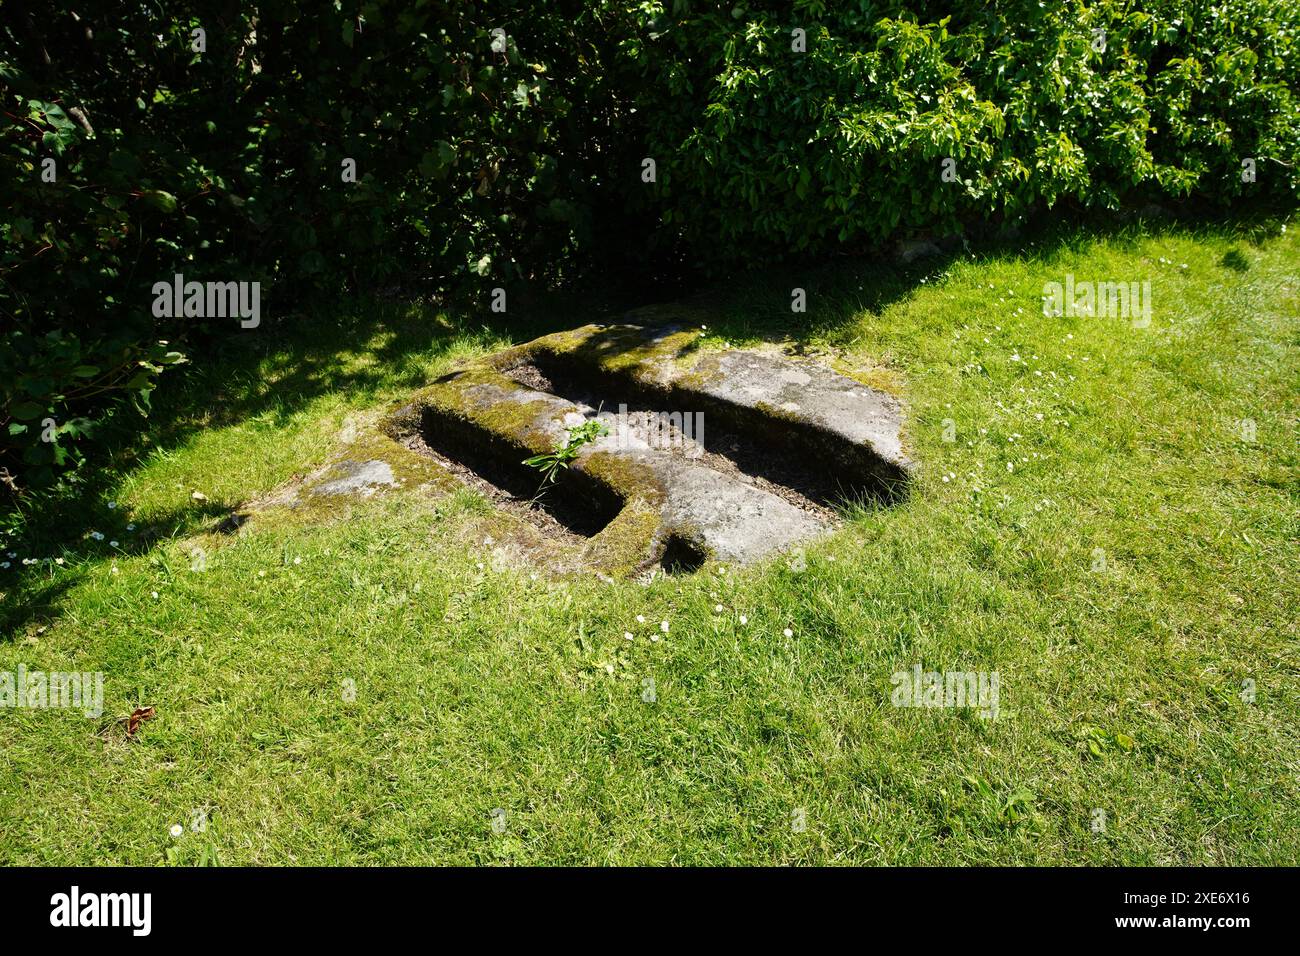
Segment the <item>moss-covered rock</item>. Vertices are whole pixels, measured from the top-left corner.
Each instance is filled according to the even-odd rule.
[[[699,330],[672,325],[655,327],[596,324],[550,335],[467,362],[416,392],[334,451],[325,467],[253,508],[321,519],[372,496],[410,493],[413,488],[441,495],[458,487],[458,480],[438,462],[437,451],[519,488],[541,479],[523,460],[563,448],[571,428],[596,414],[592,392],[651,408],[675,408],[710,417],[728,434],[745,435],[770,447],[772,458],[792,458],[844,477],[847,486],[905,481],[912,471],[899,442],[900,405],[894,396],[812,361],[792,359],[767,349],[702,351]],[[543,547],[522,516],[502,515],[503,525],[487,536],[508,552],[545,557],[555,567],[616,577],[630,575],[659,562],[672,541],[699,557],[745,562],[791,546],[829,527],[830,516],[711,458],[687,456],[623,434],[607,433],[581,448],[543,494],[557,517],[578,513],[581,534],[550,536]]]

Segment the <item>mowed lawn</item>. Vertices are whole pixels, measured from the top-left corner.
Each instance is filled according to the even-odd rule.
[[[237,535],[209,534],[227,511],[324,462],[343,431],[464,356],[603,316],[579,298],[508,334],[498,317],[384,302],[344,302],[289,324],[265,307],[262,333],[246,333],[216,366],[164,380],[152,442],[81,503],[32,518],[2,545],[0,668],[105,672],[105,715],[97,721],[67,710],[0,709],[0,864],[1294,864],[1300,855],[1298,419],[1300,415],[1300,242],[1275,226],[1260,233],[1165,231],[1076,238],[898,269],[852,263],[740,281],[720,290],[708,329],[714,347],[784,340],[898,390],[907,402],[907,440],[923,471],[909,500],[892,508],[851,510],[840,531],[807,547],[807,558],[615,585],[496,564],[483,541],[491,507],[470,491],[438,499],[409,488],[350,505],[318,521],[268,521]],[[892,707],[893,673],[922,670],[998,673],[999,713]],[[1151,281],[1151,321],[1043,315],[1043,286],[1079,281]],[[157,708],[130,741],[116,722],[141,705]],[[807,288],[808,313],[790,314],[792,287]],[[206,569],[192,571],[195,542],[207,549]]]

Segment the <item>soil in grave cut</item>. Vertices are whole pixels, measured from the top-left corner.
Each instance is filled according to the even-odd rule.
[[[521,463],[530,454],[505,442],[488,440],[483,432],[460,434],[461,429],[444,420],[431,424],[427,421],[418,433],[407,436],[402,443],[408,448],[433,460],[467,486],[481,493],[498,507],[524,518],[540,530],[546,537],[558,540],[579,541],[593,536],[603,530],[622,508],[622,499],[597,483],[572,472],[565,472],[551,487],[541,488],[541,473]]]

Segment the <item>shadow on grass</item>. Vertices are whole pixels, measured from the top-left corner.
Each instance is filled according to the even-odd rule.
[[[11,641],[33,621],[57,616],[57,604],[69,590],[84,579],[92,566],[118,558],[143,556],[152,552],[160,542],[186,536],[210,526],[214,518],[230,518],[234,513],[234,506],[221,502],[203,501],[188,507],[156,514],[147,520],[136,519],[129,523],[100,503],[82,515],[88,522],[85,527],[79,525],[65,536],[49,535],[41,539],[43,546],[27,556],[16,553],[7,572],[15,576],[10,586],[21,593],[21,599],[0,601],[0,644]],[[87,527],[98,530],[103,540],[87,539]],[[22,557],[35,558],[37,564],[21,565]],[[50,577],[54,567],[59,567],[58,577]],[[62,558],[66,564],[57,566],[56,559]]]
[[[174,448],[199,431],[258,419],[278,427],[320,396],[343,391],[375,397],[429,384],[429,363],[462,351],[483,349],[593,322],[618,322],[633,308],[665,302],[689,306],[692,317],[708,313],[710,332],[723,337],[791,342],[797,354],[816,342],[848,345],[863,314],[876,314],[911,295],[958,260],[1044,262],[1104,239],[1120,246],[1163,235],[1226,238],[1257,244],[1276,234],[1279,215],[1265,211],[1231,219],[1130,217],[1127,221],[1100,221],[1059,213],[1018,228],[985,227],[975,241],[954,240],[943,244],[944,251],[903,265],[890,255],[845,255],[697,282],[590,284],[566,292],[533,294],[526,289],[507,289],[508,312],[491,312],[488,299],[445,304],[363,295],[314,303],[280,315],[270,301],[261,328],[236,333],[209,346],[199,361],[163,378],[145,438],[123,438],[103,468],[85,475],[74,495],[31,496],[11,526],[24,543],[8,547],[38,558],[83,550],[86,529],[111,527],[114,516],[107,503],[114,489],[156,449]],[[55,606],[78,576],[67,575],[47,585],[31,583],[42,572],[18,568],[16,559],[0,581],[6,598],[0,614],[0,640]],[[210,526],[213,518],[232,515],[238,504],[199,503],[156,518],[130,536],[126,554],[143,554],[165,538],[183,536]],[[805,314],[791,311],[791,291],[803,288],[812,307]],[[1236,249],[1225,256],[1221,266],[1238,272],[1248,265]],[[672,305],[658,312],[671,322]]]
[[[72,587],[82,579],[80,574],[66,573],[57,578],[48,579],[39,583],[32,583],[37,572],[27,572],[28,581],[23,582],[23,599],[19,601],[7,601],[0,604],[0,645],[16,641],[20,633],[34,621],[51,618],[57,615],[59,602]]]
[[[343,391],[379,402],[389,394],[430,384],[429,363],[452,354],[534,337],[578,322],[596,321],[616,314],[607,296],[572,293],[552,295],[506,315],[469,307],[442,307],[426,302],[359,296],[311,304],[305,310],[277,316],[273,306],[264,310],[262,326],[210,343],[199,359],[162,377],[145,430],[137,436],[124,427],[119,441],[107,437],[98,451],[105,464],[81,470],[75,485],[58,493],[31,493],[4,523],[13,533],[5,548],[16,555],[0,573],[0,641],[36,616],[51,610],[83,561],[146,553],[162,540],[209,530],[234,530],[239,502],[195,501],[192,506],[158,515],[128,532],[124,515],[109,504],[121,483],[158,451],[178,447],[201,430],[224,428],[255,420],[278,429],[315,399]],[[59,588],[39,583],[56,557],[65,559]],[[91,530],[104,534],[102,542],[86,539]],[[23,558],[34,558],[40,563],[24,566]],[[108,548],[108,540],[118,540],[119,548]],[[214,519],[227,519],[214,528]]]
[[[849,344],[862,314],[876,314],[909,297],[961,261],[981,262],[1012,261],[1044,265],[1077,248],[1082,257],[1093,243],[1108,242],[1121,250],[1160,237],[1226,239],[1257,247],[1279,234],[1279,226],[1288,217],[1281,211],[1264,207],[1228,218],[1188,213],[1177,218],[1157,206],[1139,212],[1101,216],[1072,212],[1042,213],[1022,226],[985,226],[979,238],[940,241],[937,253],[904,264],[892,255],[845,255],[826,260],[771,268],[736,276],[694,297],[693,302],[716,310],[709,331],[719,337],[789,342],[797,355],[816,341],[839,345]],[[1244,273],[1250,266],[1239,248],[1224,255],[1222,267]],[[804,289],[809,307],[805,314],[791,311],[792,290]]]

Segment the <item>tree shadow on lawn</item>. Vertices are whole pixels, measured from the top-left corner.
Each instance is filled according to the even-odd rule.
[[[817,342],[848,344],[864,313],[875,314],[908,297],[960,259],[1042,262],[1059,258],[1062,251],[1105,240],[1122,245],[1161,236],[1230,238],[1258,244],[1277,232],[1278,216],[1253,214],[1230,220],[1091,222],[1042,217],[1033,225],[965,245],[951,244],[948,252],[901,265],[889,257],[845,256],[741,274],[692,286],[677,282],[592,284],[569,291],[532,295],[525,289],[507,289],[508,312],[492,313],[485,294],[481,301],[446,304],[361,295],[314,304],[278,317],[271,302],[258,329],[238,331],[214,345],[191,365],[163,378],[145,439],[123,440],[105,467],[87,475],[74,502],[65,497],[33,497],[23,518],[24,552],[35,557],[77,551],[89,527],[110,526],[114,514],[107,504],[116,487],[156,449],[176,448],[195,432],[258,420],[279,427],[315,399],[339,391],[358,393],[374,402],[430,383],[430,366],[457,351],[486,349],[589,323],[629,321],[628,310],[658,303],[663,307],[646,311],[652,321],[672,322],[678,306],[690,322],[707,313],[710,334],[724,338],[793,342],[797,353]],[[212,529],[215,518],[232,516],[240,503],[199,502],[156,517],[131,538],[130,554],[145,554],[160,540]],[[52,613],[69,585],[62,580],[45,586],[10,581],[10,597],[23,591],[27,609],[7,607],[0,615],[1,640],[43,610]],[[791,312],[791,290],[804,288],[810,307],[806,313]],[[1239,268],[1244,259],[1238,255],[1224,267]],[[12,567],[6,574],[41,574]]]
[[[19,636],[33,621],[49,619],[58,616],[58,605],[72,587],[81,580],[82,575],[66,572],[60,576],[35,584],[29,581],[24,583],[23,601],[6,601],[0,604],[0,645],[16,642]],[[29,572],[32,576],[37,572]]]
[[[1175,218],[1164,213],[1107,217],[1041,214],[1023,227],[993,232],[976,241],[944,243],[940,252],[904,264],[889,256],[841,256],[832,260],[782,266],[733,277],[691,299],[692,304],[713,309],[709,333],[724,339],[793,342],[797,354],[817,342],[850,345],[863,314],[877,314],[921,290],[959,262],[1014,262],[1058,268],[1062,254],[1075,248],[1083,259],[1094,245],[1105,241],[1122,250],[1153,239],[1170,238],[1228,239],[1258,247],[1279,234],[1279,225],[1287,218],[1276,210],[1263,208],[1228,218],[1194,215]],[[1236,247],[1224,255],[1220,265],[1237,272],[1248,271],[1248,260]],[[792,293],[797,288],[805,291],[808,310],[804,314],[791,311]],[[960,325],[961,316],[953,316],[954,325]]]
[[[296,414],[321,397],[342,391],[361,396],[360,404],[381,403],[388,397],[426,385],[435,377],[429,367],[453,353],[519,341],[572,324],[574,315],[588,321],[613,314],[616,307],[581,292],[548,296],[529,308],[505,314],[359,295],[310,305],[305,310],[279,316],[267,308],[257,330],[238,330],[197,353],[193,361],[162,377],[145,430],[139,435],[124,427],[117,443],[108,438],[97,452],[104,464],[83,470],[73,492],[32,495],[23,503],[20,519],[10,521],[18,539],[5,547],[19,555],[0,571],[0,641],[39,614],[52,614],[56,601],[80,575],[73,572],[84,562],[149,552],[160,540],[237,527],[231,520],[242,501],[203,500],[137,522],[136,531],[126,532],[124,513],[109,505],[125,480],[158,452],[178,447],[202,430],[227,428],[255,420],[273,428],[285,427]],[[49,574],[49,561],[64,558],[59,586],[36,583]],[[104,533],[103,541],[86,540],[91,530]],[[22,565],[22,558],[37,558],[38,565]],[[122,542],[117,549],[107,547],[110,538]]]
[[[120,557],[136,557],[151,553],[161,541],[183,536],[201,525],[210,524],[213,518],[230,514],[233,508],[223,503],[206,501],[188,507],[155,514],[148,520],[135,519],[133,531],[126,531],[121,520],[114,521],[114,511],[105,508],[99,527],[103,529],[104,540],[87,544],[84,539],[87,530],[77,529],[76,537],[60,542],[51,541],[41,553],[26,556],[37,558],[38,563],[17,572],[24,576],[22,600],[0,602],[0,644],[12,641],[34,621],[57,618],[59,603],[70,589],[84,580],[93,567]],[[55,557],[63,557],[65,565],[55,565]],[[57,578],[50,575],[54,567],[60,568]]]

